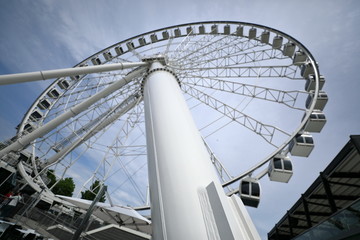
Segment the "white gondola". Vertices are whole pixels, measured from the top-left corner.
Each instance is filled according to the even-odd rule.
[[[314,74],[314,69],[311,63],[305,63],[307,64],[303,64],[301,67],[301,76],[307,79],[310,76],[308,75]]]
[[[211,33],[214,34],[218,34],[218,25],[215,24],[211,26]]]
[[[51,102],[49,100],[45,99],[44,99],[40,101],[37,106],[42,110],[46,110],[47,109],[51,106]]]
[[[267,44],[269,41],[270,33],[269,31],[266,31],[262,32],[260,40],[261,40],[261,43],[263,43]]]
[[[57,83],[60,88],[66,90],[64,89],[68,89],[70,85],[68,81],[67,80],[62,78],[62,79],[57,82],[59,83]]]
[[[238,26],[236,30],[236,35],[239,36],[243,36],[243,26]]]
[[[150,40],[151,38],[152,43],[154,43],[158,41],[157,35],[155,33],[150,35]]]
[[[35,130],[36,128],[35,124],[34,124],[30,122],[31,123],[27,123],[24,127],[24,131],[28,132],[29,133]]]
[[[115,46],[115,51],[117,55],[122,55],[124,52],[122,48],[123,47],[118,46],[116,48]]]
[[[293,59],[293,64],[298,65],[304,64],[305,60],[306,62],[307,57],[305,53],[301,51],[297,51],[297,53],[296,51]]]
[[[289,42],[285,44],[283,50],[283,55],[285,56],[292,57],[294,54],[296,45],[294,44],[296,43],[290,42]]]
[[[280,155],[277,155],[270,161],[268,169],[268,174],[271,181],[274,181],[286,183],[289,182],[289,181],[293,174],[292,165],[290,158],[286,156],[282,155],[278,154]]]
[[[199,33],[201,34],[205,34],[205,27],[206,26],[202,25],[200,26],[199,27]]]
[[[276,36],[273,38],[273,42],[272,47],[275,49],[280,49],[282,45],[283,39],[284,38],[280,36]]]
[[[310,74],[307,79],[305,86],[305,90],[309,92],[315,90],[315,76],[314,74]],[[325,79],[324,76],[320,75],[319,80],[319,90],[323,90],[322,89],[325,83]]]
[[[257,29],[253,27],[249,29],[249,39],[255,39],[256,38],[257,30]]]
[[[43,117],[43,113],[37,110],[35,110],[30,114],[30,118],[32,121],[36,121],[42,118]]]
[[[193,27],[190,26],[186,28],[187,34],[189,35],[194,34],[194,32]]]
[[[59,91],[58,90],[54,88],[55,89],[50,90],[47,94],[48,96],[54,99],[57,99],[60,95]]]
[[[131,51],[135,48],[134,43],[130,41],[131,42],[127,42],[126,45],[129,51]]]
[[[108,61],[109,61],[113,58],[111,53],[108,51],[107,51],[103,53],[104,58]]]
[[[138,39],[138,41],[140,45],[141,46],[142,46],[146,45],[146,41],[144,37],[142,37]]]
[[[240,182],[239,191],[240,197],[244,204],[244,205],[254,207],[258,207],[260,200],[260,186],[259,182],[255,179],[250,177],[245,177],[247,178],[243,178]]]
[[[175,36],[176,37],[180,37],[181,35],[181,30],[178,28],[174,30]]]
[[[101,60],[97,57],[93,58],[92,57],[91,61],[93,64],[94,65],[100,65],[101,64]]]
[[[312,151],[314,147],[314,144],[312,136],[308,133],[303,133],[295,136],[292,140],[289,145],[289,151],[293,156],[308,157]]]
[[[169,32],[167,31],[163,31],[162,34],[164,40],[169,39]]]
[[[78,81],[80,78],[80,76],[78,75],[74,75],[76,76],[70,76],[70,78],[74,81]]]
[[[225,25],[224,28],[224,34],[229,35],[230,33],[230,25]]]
[[[307,132],[317,132],[317,133],[321,132],[321,131],[326,123],[326,119],[325,115],[322,111],[318,110],[314,110],[310,115],[310,117],[306,123],[303,130]],[[304,116],[305,118],[305,115]]]
[[[325,91],[320,91],[319,92],[316,103],[314,109],[317,109],[323,111],[328,101],[328,97]],[[309,109],[314,98],[314,91],[310,91],[305,105],[307,109]]]

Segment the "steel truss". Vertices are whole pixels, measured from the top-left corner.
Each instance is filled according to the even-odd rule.
[[[39,159],[32,167],[41,169],[38,177],[48,169],[53,169],[58,177],[71,176],[73,170],[85,165],[93,168],[85,173],[83,178],[78,178],[82,185],[79,189],[88,189],[91,182],[97,179],[109,184],[108,190],[114,195],[123,196],[135,189],[136,196],[124,204],[139,205],[146,204],[144,198],[147,186],[146,177],[146,153],[144,107],[141,90],[147,73],[143,70],[128,69],[99,73],[95,72],[89,73],[84,72],[87,66],[96,67],[106,66],[114,63],[123,64],[138,62],[147,67],[143,62],[147,58],[162,54],[165,60],[165,69],[175,74],[190,106],[196,102],[194,109],[195,121],[204,121],[204,115],[195,113],[197,108],[203,107],[217,113],[233,122],[239,127],[244,127],[257,135],[266,146],[271,146],[272,151],[261,158],[251,159],[255,164],[247,170],[235,169],[231,173],[225,169],[226,164],[220,162],[226,154],[210,150],[214,140],[210,137],[204,140],[210,155],[210,160],[214,165],[224,186],[228,186],[246,176],[260,170],[275,155],[286,150],[291,140],[302,131],[316,103],[319,90],[319,73],[317,65],[312,55],[299,41],[280,31],[264,26],[248,23],[218,21],[185,24],[160,29],[142,34],[117,43],[98,52],[76,65],[73,69],[81,71],[69,76],[59,77],[38,97],[25,115],[18,127],[18,132],[7,151],[2,150],[0,157],[4,157],[9,151],[33,150]],[[226,95],[242,97],[236,101],[246,100],[252,105],[252,98],[283,107],[292,114],[301,115],[300,120],[285,130],[280,126],[247,114],[232,103],[227,103]],[[131,80],[98,99],[74,114],[70,114],[75,108],[122,79],[126,79],[130,76]],[[300,86],[305,84],[309,74],[314,74],[316,80],[314,97],[311,105],[306,108],[301,105],[311,93],[300,90]],[[281,82],[287,88],[281,88],[281,84],[271,87],[255,83],[260,80],[267,81],[270,85],[274,82]],[[43,131],[39,131],[61,117],[65,113],[72,115]],[[281,36],[283,40],[280,47],[275,46],[271,39]],[[289,42],[294,44],[293,52],[287,53],[285,47]],[[216,121],[207,128],[223,129],[224,124],[217,126]],[[298,51],[305,56],[299,60],[294,56]],[[262,37],[262,33],[269,33],[269,40],[265,41]],[[250,29],[257,29],[256,36],[250,36]],[[117,173],[121,175],[118,179],[115,187],[114,180]],[[312,68],[304,69],[310,64]],[[219,91],[220,95],[212,94]]]

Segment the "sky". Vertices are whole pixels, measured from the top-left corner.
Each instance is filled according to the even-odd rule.
[[[315,148],[309,158],[295,159],[294,175],[289,184],[273,183],[262,187],[263,198],[258,209],[247,208],[261,236],[265,239],[267,234],[335,156],[349,139],[349,135],[360,133],[360,114],[358,110],[360,83],[358,75],[360,48],[360,2],[356,0],[320,0],[316,1],[306,0],[300,1],[279,0],[269,1],[263,0],[185,1],[145,1],[113,0],[97,1],[93,0],[75,1],[66,0],[62,1],[41,0],[35,1],[18,0],[12,1],[1,0],[0,5],[0,74],[6,74],[62,68],[71,67],[96,52],[115,43],[138,34],[167,26],[198,21],[224,20],[250,22],[272,27],[288,34],[300,41],[308,48],[319,64],[321,74],[325,76],[326,82],[324,88],[330,98],[325,111],[327,124],[321,133],[314,136]],[[49,83],[45,82],[28,83],[0,86],[0,139],[5,140],[15,135],[15,128],[33,102]]]

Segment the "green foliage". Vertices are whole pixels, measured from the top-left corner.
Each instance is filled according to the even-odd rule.
[[[72,196],[73,192],[75,188],[75,184],[72,178],[64,178],[66,179],[61,179],[55,186],[52,190],[53,193],[58,195],[71,196]]]
[[[97,194],[100,190],[101,186],[100,183],[101,182],[97,180],[90,186],[90,190],[87,190],[83,192],[81,192],[81,198],[84,199],[90,200],[94,200]],[[104,192],[99,201],[100,202],[105,202],[106,198],[105,194]]]
[[[72,196],[73,192],[75,188],[75,184],[72,178],[64,178],[66,179],[61,179],[52,189],[53,194],[68,196]],[[50,181],[47,185],[49,188],[53,186],[57,181],[57,179],[54,173],[54,170],[48,170],[47,173],[47,177]]]
[[[47,178],[51,181],[47,184],[47,188],[48,186],[49,188],[56,183],[56,177],[54,173],[54,170],[48,170],[47,173]]]

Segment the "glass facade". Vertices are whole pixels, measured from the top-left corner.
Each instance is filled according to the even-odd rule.
[[[314,227],[309,230],[303,234],[293,239],[300,240],[318,240],[341,239],[360,239],[352,237],[360,237],[360,199],[354,203],[350,206],[342,210],[325,221]]]

